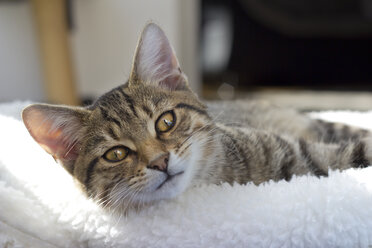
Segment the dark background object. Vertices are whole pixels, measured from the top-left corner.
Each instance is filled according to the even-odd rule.
[[[298,1],[278,0],[236,0],[228,1],[202,0],[202,49],[208,46],[213,40],[206,41],[209,24],[219,18],[217,14],[210,16],[210,10],[215,8],[222,9],[231,17],[231,31],[224,32],[226,36],[231,35],[233,44],[224,46],[229,55],[225,67],[214,70],[206,69],[209,65],[203,62],[203,81],[208,85],[218,85],[222,82],[227,82],[239,88],[272,87],[290,87],[310,89],[341,90],[372,90],[372,1],[342,0],[323,1],[305,0]],[[201,61],[209,61],[204,57]]]

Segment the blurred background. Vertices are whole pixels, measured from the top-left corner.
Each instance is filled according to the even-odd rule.
[[[183,69],[188,76],[192,88],[204,98],[226,100],[240,98],[265,99],[280,105],[294,107],[306,110],[339,109],[372,110],[372,0],[233,0],[229,1],[217,0],[24,0],[0,0],[0,102],[27,100],[69,104],[88,104],[105,92],[127,80],[136,43],[142,29],[148,21],[154,21],[164,29],[176,51]]]

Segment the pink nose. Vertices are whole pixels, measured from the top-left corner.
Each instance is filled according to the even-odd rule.
[[[150,163],[147,167],[147,168],[161,171],[166,172],[167,170],[169,158],[169,153],[167,153],[162,155],[150,162]]]

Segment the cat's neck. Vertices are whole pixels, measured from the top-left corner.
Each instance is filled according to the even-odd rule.
[[[236,156],[241,156],[234,146],[233,141],[226,134],[227,131],[231,131],[235,130],[222,124],[216,124],[213,128],[214,132],[210,134],[209,139],[207,144],[202,152],[201,160],[198,164],[202,165],[196,171],[195,179],[194,183],[197,185],[202,184],[220,184],[226,182],[230,184],[234,183],[237,176],[236,173],[239,173],[235,170],[234,161],[228,158],[232,153]]]

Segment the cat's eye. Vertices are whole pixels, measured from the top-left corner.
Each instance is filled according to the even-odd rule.
[[[105,153],[103,157],[108,161],[111,162],[118,162],[126,158],[129,152],[129,149],[125,147],[119,146],[121,147],[116,147],[112,148]]]
[[[169,111],[164,113],[157,119],[157,120],[155,124],[156,131],[162,133],[169,131],[175,124],[176,119],[174,114],[173,111]]]

